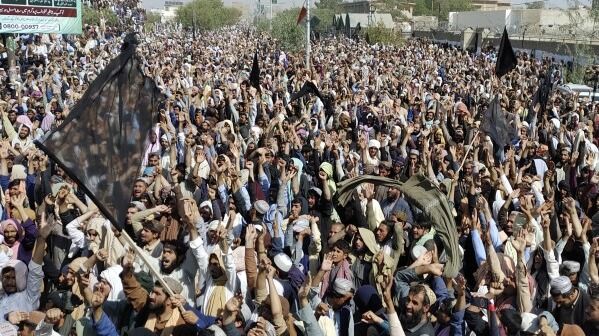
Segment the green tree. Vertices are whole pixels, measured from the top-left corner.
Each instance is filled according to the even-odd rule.
[[[569,23],[562,28],[563,40],[564,42],[558,46],[558,51],[571,56],[573,65],[565,74],[567,81],[579,84],[584,82],[584,77],[586,69],[586,64],[595,64],[599,61],[599,57],[593,50],[591,44],[594,37],[599,35],[599,27],[598,23],[599,13],[599,9],[592,9],[589,13],[582,11],[565,9],[564,12],[568,17]],[[578,2],[574,0],[568,2],[571,8],[577,8]],[[587,24],[589,20],[595,22],[590,25]]]
[[[328,30],[333,24],[333,19],[335,14],[337,14],[334,9],[326,8],[321,8],[319,7],[315,9],[312,9],[310,13],[312,17],[317,17],[320,21],[317,26],[311,26],[311,30],[319,32],[324,32]]]
[[[107,8],[99,9],[95,9],[88,6],[84,6],[82,12],[82,20],[83,24],[94,25],[99,26],[102,18],[106,19],[106,26],[118,26],[119,22],[117,15],[111,10]]]
[[[368,27],[366,30],[366,34],[368,34],[370,44],[375,44],[377,43],[385,45],[400,45],[403,41],[402,34],[398,33],[391,29],[386,28],[382,22],[378,22],[376,26]]]
[[[161,22],[161,16],[158,14],[151,12],[147,12],[146,17],[146,19],[144,23],[144,29],[146,32],[150,32],[154,30],[155,26],[155,23],[157,23]]]
[[[413,15],[418,16],[424,15],[427,16],[435,16],[441,21],[448,21],[448,12],[467,11],[472,9],[472,0],[448,0],[444,1],[438,0],[416,0]]]
[[[335,11],[336,11],[340,10],[342,2],[342,0],[320,0],[317,4],[316,2],[316,7],[320,9],[329,9]]]
[[[225,7],[222,0],[195,0],[177,9],[177,20],[186,28],[194,28],[198,30],[211,30],[235,24],[239,21],[242,13],[238,8],[229,7]]]
[[[403,0],[387,0],[383,1],[377,2],[376,8],[385,13],[390,13],[395,21],[404,21],[408,18],[404,15],[403,10],[407,8],[407,1]]]
[[[273,18],[271,35],[279,41],[281,47],[285,50],[297,51],[304,48],[306,33],[304,24],[297,24],[297,19],[300,8],[293,8],[277,13]],[[257,22],[256,26],[259,31],[268,31],[269,27],[268,19],[262,19]]]

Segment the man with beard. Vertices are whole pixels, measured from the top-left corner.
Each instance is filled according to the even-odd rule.
[[[428,315],[431,305],[435,302],[431,302],[431,296],[434,296],[431,290],[424,285],[418,284],[411,287],[406,298],[404,298],[404,305],[399,317],[406,336],[414,336],[435,335],[435,330],[428,317]]]
[[[131,254],[127,254],[122,261],[123,270],[120,276],[122,280],[124,289],[127,299],[131,304],[134,311],[137,312],[135,324],[135,327],[143,327],[158,334],[170,335],[175,332],[179,333],[188,327],[182,314],[177,307],[179,304],[176,298],[170,297],[158,281],[154,282],[154,287],[152,291],[148,293],[140,284],[133,273],[133,264],[135,256]],[[104,300],[99,293],[87,293],[86,299],[94,309],[95,330],[104,329],[110,329],[112,323],[103,316],[101,306]],[[185,289],[181,281],[166,275],[163,279],[175,294],[182,294]]]
[[[244,140],[248,139],[250,135],[250,130],[251,128],[249,124],[248,115],[245,113],[241,113],[239,117],[239,132]]]
[[[591,298],[590,303],[586,306],[585,311],[585,321],[582,326],[584,331],[586,335],[595,335],[599,334],[599,293],[595,294],[595,292]]]
[[[16,260],[12,260],[7,263],[1,271],[1,280],[4,293],[0,297],[0,322],[4,322],[8,313],[12,311],[22,311],[31,312],[39,306],[40,293],[43,282],[43,275],[42,266],[45,249],[46,240],[50,233],[53,225],[48,225],[42,214],[39,233],[32,254],[31,260],[27,266],[23,262]]]
[[[17,117],[17,123],[20,124],[16,131],[8,118],[2,110],[2,119],[3,127],[5,131],[12,146],[16,148],[17,144],[23,152],[32,146],[34,146],[33,141],[31,134],[32,133],[33,125],[30,119],[25,116],[21,116]]]
[[[208,316],[219,317],[223,311],[225,303],[232,297],[233,297],[237,279],[235,265],[233,261],[233,256],[227,240],[228,231],[224,229],[219,230],[215,239],[215,245],[209,255],[209,263],[207,269],[207,273],[201,273],[204,280],[203,295],[199,299],[201,307],[199,311]]]
[[[354,287],[359,288],[364,285],[375,285],[374,278],[378,273],[378,269],[374,259],[378,251],[378,247],[376,243],[376,239],[373,232],[365,228],[358,228],[358,232],[354,235],[352,247],[352,255],[349,257],[353,259],[351,265],[351,269],[354,276]]]
[[[384,255],[388,265],[392,265],[393,272],[397,266],[397,262],[403,253],[404,249],[403,234],[403,229],[401,224],[397,223],[397,216],[391,216],[393,217],[380,223],[375,231],[375,235],[376,241]],[[405,221],[404,217],[400,218]]]
[[[408,223],[413,223],[413,217],[412,212],[408,203],[402,196],[401,192],[398,188],[390,187],[387,192],[387,197],[381,201],[380,205],[384,215],[388,219],[391,215],[396,213],[400,211],[406,214]]]
[[[188,199],[184,201],[194,205],[184,207],[188,209],[182,219],[186,226],[189,233],[189,248],[185,252],[185,246],[179,241],[164,241],[162,253],[160,260],[150,259],[149,262],[158,263],[153,266],[160,269],[161,275],[173,278],[183,286],[182,295],[190,305],[194,305],[195,291],[195,278],[198,271],[204,275],[208,268],[208,256],[206,252],[203,240],[198,233],[196,227],[200,220],[200,216],[197,207],[193,200]]]

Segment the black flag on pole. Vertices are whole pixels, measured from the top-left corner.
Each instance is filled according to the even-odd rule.
[[[345,32],[347,37],[351,37],[351,29],[349,13],[346,13],[345,24]]]
[[[252,68],[249,77],[250,84],[254,87],[259,91],[260,91],[260,71],[259,67],[257,51],[255,51]]]
[[[337,23],[336,30],[340,32],[344,29],[344,25],[343,18],[340,16],[337,21]]]
[[[496,68],[495,72],[498,77],[501,77],[509,72],[516,67],[517,63],[516,56],[512,47],[508,35],[507,30],[504,26],[504,31],[501,39],[500,46],[496,63]]]
[[[135,55],[137,43],[133,34],[126,38],[120,55],[110,62],[106,68],[96,79],[71,111],[61,126],[47,135],[41,142],[36,141],[36,145],[65,170],[77,183],[115,226],[121,228],[126,219],[127,208],[130,203],[133,185],[139,174],[145,147],[144,143],[154,123],[153,111],[157,111],[162,96],[152,80],[142,73],[141,64]]]
[[[313,82],[309,81],[307,81],[298,92],[292,94],[290,98],[290,102],[292,102],[310,93],[316,95],[324,104],[324,98],[321,93]]]
[[[510,143],[512,138],[515,137],[516,133],[515,129],[508,124],[500,105],[498,97],[495,97],[491,102],[484,114],[481,124],[481,130],[485,132],[497,146],[501,148]]]

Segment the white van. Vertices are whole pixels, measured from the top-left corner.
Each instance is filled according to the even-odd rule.
[[[557,88],[560,92],[570,94],[574,94],[578,93],[580,100],[584,99],[588,99],[592,101],[599,101],[599,92],[593,92],[593,88],[586,85],[581,84],[577,84],[567,83],[569,84],[559,85]]]

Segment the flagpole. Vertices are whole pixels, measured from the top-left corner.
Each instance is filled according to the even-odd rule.
[[[306,69],[309,70],[310,68],[310,57],[311,49],[310,34],[311,36],[310,29],[310,0],[306,0],[307,13],[306,18]]]
[[[270,3],[270,14],[269,27],[269,31],[272,32],[272,28],[273,12],[273,0],[271,0]]]
[[[469,146],[459,167],[455,174],[459,174],[459,173],[463,167],[470,151],[472,147],[472,146],[480,132],[481,131],[477,130],[472,140],[469,145]]]

